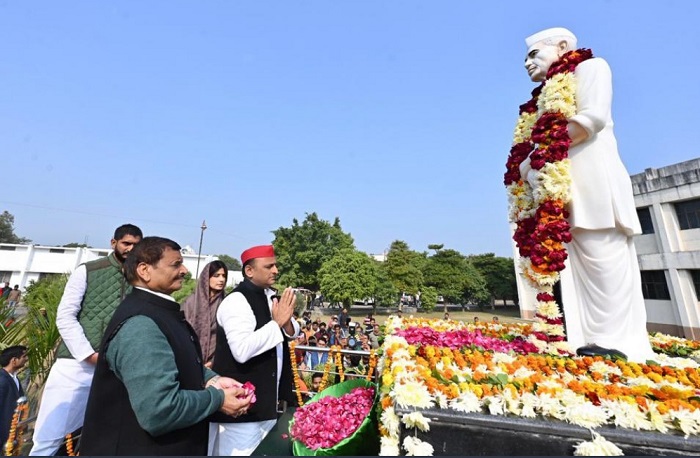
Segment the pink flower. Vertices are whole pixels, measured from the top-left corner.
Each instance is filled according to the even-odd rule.
[[[339,397],[327,396],[297,409],[294,415],[294,421],[290,429],[291,437],[301,442],[309,449],[328,448],[332,447],[355,432],[363,422],[373,407],[375,388],[357,387],[349,393]]]
[[[245,390],[244,394],[238,396],[238,398],[245,398],[252,394],[251,403],[252,404],[256,403],[255,386],[250,382],[246,382],[240,386]]]

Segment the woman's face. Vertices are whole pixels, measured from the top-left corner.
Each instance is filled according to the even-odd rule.
[[[210,290],[214,292],[218,292],[222,291],[225,287],[226,281],[226,276],[225,271],[222,267],[210,277],[209,284]]]

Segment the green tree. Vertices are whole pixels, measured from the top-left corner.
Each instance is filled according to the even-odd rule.
[[[320,280],[320,289],[327,298],[333,302],[342,302],[345,307],[350,307],[355,299],[361,300],[370,297],[376,290],[377,274],[372,259],[366,254],[350,248],[341,250],[332,258],[324,263],[318,273]]]
[[[433,310],[437,303],[438,298],[438,294],[436,288],[429,286],[424,286],[421,292],[421,306],[424,310],[429,311]]]
[[[374,312],[377,306],[392,306],[396,305],[399,292],[390,279],[387,268],[386,263],[373,260],[374,266],[375,268],[376,282],[375,290],[372,295],[374,299]]]
[[[495,309],[495,300],[502,299],[504,306],[509,298],[517,303],[518,297],[514,263],[512,258],[496,257],[494,253],[488,253],[479,255],[473,255],[468,258],[485,279],[489,293],[491,306]]]
[[[300,225],[296,217],[291,227],[281,227],[273,231],[275,238],[273,242],[279,268],[281,273],[277,283],[281,286],[289,286],[304,287],[313,291],[318,291],[320,284],[319,270],[324,263],[334,257],[342,249],[354,249],[354,240],[350,234],[343,232],[337,216],[332,224],[319,218],[317,213],[307,213],[304,221]]]
[[[239,260],[226,254],[219,254],[215,256],[224,263],[227,267],[229,271],[241,271],[242,266]]]
[[[185,276],[184,280],[180,289],[172,293],[171,295],[178,303],[182,304],[187,297],[194,293],[197,283],[197,282],[192,276],[191,272],[188,272]]]
[[[446,303],[459,303],[465,301],[472,301],[481,302],[488,299],[485,280],[467,258],[457,251],[452,249],[442,249],[442,245],[431,245],[430,248],[435,250],[435,254],[427,258],[423,271],[425,284],[434,287],[438,295],[442,295]]]
[[[27,238],[17,236],[14,231],[14,216],[6,210],[0,215],[0,243],[23,244],[29,243],[32,241]]]
[[[389,278],[398,292],[405,292],[409,294],[416,294],[423,284],[423,275],[421,269],[425,257],[421,254],[411,250],[405,241],[395,240],[391,245],[387,254],[386,267]]]
[[[62,247],[73,248],[84,248],[84,247],[88,248],[92,248],[92,247],[84,243],[73,242],[66,244],[62,245]]]

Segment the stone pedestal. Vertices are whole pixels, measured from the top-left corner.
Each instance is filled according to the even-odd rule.
[[[510,416],[497,416],[473,413],[467,414],[445,409],[431,409],[421,411],[427,417],[431,419],[430,432],[424,433],[419,431],[416,436],[434,446],[434,455],[507,456],[573,455],[575,444],[592,439],[590,431],[584,428],[555,420],[532,419]],[[597,432],[623,450],[626,456],[637,455],[681,455],[696,456],[700,455],[700,438],[691,436],[686,440],[681,434],[639,431],[610,427],[595,428]],[[401,443],[407,434],[411,435],[415,434],[415,430],[406,431],[401,424]],[[411,411],[397,409],[398,416]]]

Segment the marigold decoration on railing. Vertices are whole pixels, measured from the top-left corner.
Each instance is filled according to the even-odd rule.
[[[330,351],[329,351],[326,362],[324,368],[322,379],[318,389],[318,393],[319,392],[323,391],[327,386],[330,372],[333,361]]]
[[[68,433],[65,437],[66,448],[67,456],[76,456],[74,450],[73,437],[71,433]]]
[[[335,361],[336,367],[339,377],[340,382],[343,382],[345,379],[344,367],[343,362],[343,357],[341,351],[341,346],[331,346],[331,354],[334,352]],[[329,359],[331,357],[329,353]]]
[[[377,357],[376,350],[371,348],[370,353],[366,378],[367,381],[372,381],[372,379],[375,369],[377,365]]]
[[[568,119],[576,113],[576,80],[574,72],[578,64],[593,57],[590,49],[578,49],[565,54],[551,66],[543,83],[532,91],[532,98],[520,107],[513,143],[507,163],[504,181],[509,197],[509,219],[517,225],[513,236],[520,254],[520,267],[524,275],[538,291],[537,300],[537,331],[532,342],[547,353],[568,353],[561,312],[553,297],[553,285],[559,280],[559,272],[564,269],[567,252],[564,244],[572,241],[566,207],[570,200],[571,177],[568,153],[571,140],[568,134]],[[520,166],[529,156],[537,185],[531,186],[526,177],[521,176]]]
[[[301,393],[301,389],[300,378],[298,372],[298,364],[297,364],[295,348],[296,348],[296,342],[292,341],[289,345],[290,358],[291,368],[292,369],[294,385],[298,403],[299,407],[300,406],[304,405],[303,398]]]
[[[6,456],[18,456],[21,449],[22,440],[22,436],[26,427],[20,427],[20,423],[27,419],[29,412],[29,402],[21,402],[16,407],[11,420],[8,439],[4,445]]]

